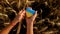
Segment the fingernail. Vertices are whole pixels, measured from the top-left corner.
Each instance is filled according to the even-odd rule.
[[[37,11],[36,12],[37,14]]]

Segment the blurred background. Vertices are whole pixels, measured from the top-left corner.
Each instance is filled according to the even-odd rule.
[[[38,11],[38,15],[35,21],[33,22],[35,22],[34,25],[34,34],[60,34],[60,0],[0,0],[0,31],[11,23],[9,22],[12,21],[20,10],[22,10],[25,6],[26,8],[26,4],[31,4],[28,6],[31,6],[34,10]],[[19,31],[19,34],[25,34],[26,32],[26,25],[25,18],[22,23],[20,28],[22,29]],[[10,32],[9,34],[16,34],[16,33],[18,29],[18,25],[20,24],[17,24]]]

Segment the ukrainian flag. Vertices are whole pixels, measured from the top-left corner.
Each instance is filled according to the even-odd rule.
[[[27,9],[26,7],[26,16],[29,17],[31,17],[34,13],[35,15],[35,10],[32,10],[32,9],[28,7]]]

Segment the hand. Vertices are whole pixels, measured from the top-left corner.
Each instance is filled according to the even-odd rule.
[[[27,25],[28,24],[29,24],[33,22],[34,22],[35,19],[37,15],[37,10],[36,13],[30,18],[26,18]]]
[[[25,10],[23,10],[19,11],[19,12],[16,17],[17,18],[13,18],[15,19],[5,28],[0,32],[0,34],[8,34],[11,30],[18,22],[22,20],[25,14]]]
[[[33,34],[33,23],[37,15],[37,10],[36,12],[31,18],[27,18],[26,16],[27,28],[27,34]]]
[[[15,23],[19,22],[24,18],[25,14],[25,10],[23,10],[19,11],[19,12],[15,18],[14,18],[13,22]]]

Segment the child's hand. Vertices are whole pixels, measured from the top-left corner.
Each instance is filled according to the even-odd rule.
[[[17,23],[18,22],[19,22],[24,18],[25,14],[25,10],[21,10],[21,12],[20,10],[16,17],[13,21]]]
[[[27,34],[33,34],[33,23],[37,15],[37,10],[36,12],[31,18],[27,18],[26,16],[27,28]]]
[[[28,24],[32,24],[30,23],[34,22],[35,19],[37,15],[37,10],[34,15],[30,18],[26,18],[27,25]]]

